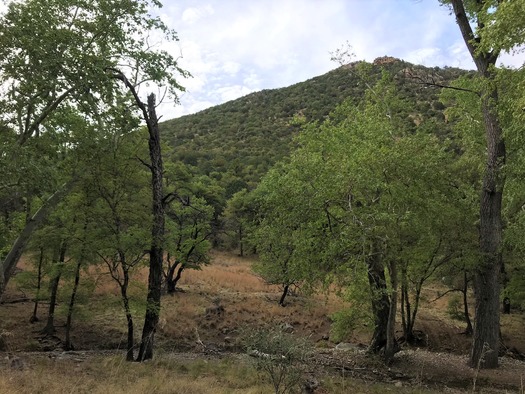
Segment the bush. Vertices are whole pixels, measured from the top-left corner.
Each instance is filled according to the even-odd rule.
[[[248,331],[240,336],[243,344],[248,354],[253,357],[255,367],[262,377],[272,385],[276,394],[292,393],[300,389],[303,383],[305,364],[311,351],[311,347],[305,339],[297,338],[290,334],[284,332],[278,328],[270,328]]]
[[[448,303],[447,309],[447,313],[452,319],[456,320],[465,321],[465,317],[462,308],[463,307],[462,302],[459,296],[455,295],[455,296],[451,297]]]

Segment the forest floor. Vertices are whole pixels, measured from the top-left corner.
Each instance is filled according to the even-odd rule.
[[[252,259],[239,257],[231,253],[214,252],[211,264],[200,271],[184,271],[177,294],[164,296],[157,341],[158,355],[150,367],[134,363],[130,368],[122,368],[122,357],[126,339],[126,326],[118,291],[108,276],[94,270],[89,273],[89,279],[97,286],[93,297],[84,300],[81,295],[72,335],[76,352],[64,353],[60,348],[64,334],[64,317],[69,291],[65,290],[56,315],[57,332],[55,337],[43,337],[39,332],[44,326],[46,304],[40,304],[39,323],[28,323],[34,305],[20,283],[12,281],[0,307],[0,339],[6,352],[0,361],[0,392],[102,392],[121,378],[120,391],[115,388],[111,392],[203,392],[268,392],[269,386],[260,386],[249,371],[249,357],[244,356],[238,338],[242,332],[269,325],[282,325],[295,335],[308,338],[316,349],[307,369],[321,383],[316,392],[357,392],[472,392],[525,392],[525,362],[518,357],[525,353],[525,313],[502,315],[502,337],[505,345],[510,351],[500,359],[501,366],[495,370],[478,370],[467,367],[467,356],[471,340],[463,334],[464,323],[451,318],[447,310],[452,294],[436,299],[446,289],[438,284],[425,287],[416,326],[424,338],[422,347],[403,347],[389,367],[377,359],[364,354],[370,336],[371,326],[363,321],[345,340],[347,350],[340,350],[332,340],[330,315],[349,306],[332,292],[308,296],[294,295],[288,297],[286,307],[278,307],[279,287],[267,285],[251,271]],[[145,273],[136,273],[139,278],[131,293],[139,300],[144,297]],[[138,300],[134,305],[136,332],[140,332],[144,308]],[[64,378],[62,366],[67,368],[71,386],[62,383],[63,391],[53,388],[56,381]],[[14,368],[10,361],[14,355],[22,360],[20,368]],[[168,386],[159,387],[152,375],[165,380]],[[221,314],[211,313],[217,304],[225,308]],[[201,388],[194,378],[210,379]],[[134,389],[126,388],[126,383],[135,382]],[[124,371],[132,371],[134,378],[128,377]],[[26,262],[20,268],[28,270]],[[224,380],[227,374],[236,376]],[[29,381],[39,382],[30,386]]]

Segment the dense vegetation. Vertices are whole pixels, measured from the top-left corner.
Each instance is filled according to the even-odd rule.
[[[433,118],[443,125],[443,105],[439,100],[439,90],[419,83],[432,80],[446,85],[466,72],[453,68],[428,68],[411,64],[398,59],[385,57],[376,59],[375,63],[356,62],[337,68],[326,74],[285,88],[256,92],[236,100],[190,115],[167,121],[161,124],[165,138],[174,149],[173,158],[198,168],[199,172],[217,179],[226,189],[226,198],[245,187],[253,188],[273,164],[286,158],[294,144],[293,139],[299,132],[303,123],[323,121],[336,106],[347,100],[357,103],[363,98],[368,86],[372,85],[380,78],[383,69],[396,76],[396,86],[404,97],[412,103],[403,115],[407,123],[413,126],[424,119]],[[446,127],[441,127],[439,132],[446,132]]]
[[[199,113],[158,124],[153,93],[143,98],[137,91],[144,81],[166,88],[174,98],[182,88],[177,79],[188,75],[168,52],[154,50],[148,40],[151,33],[174,41],[175,33],[147,11],[158,2],[97,0],[92,2],[27,0],[10,4],[0,23],[0,79],[5,88],[0,96],[3,112],[0,121],[2,181],[0,185],[1,218],[0,227],[0,296],[4,292],[24,251],[35,267],[17,278],[18,285],[35,295],[32,322],[38,321],[39,300],[50,300],[43,335],[55,334],[55,304],[60,291],[68,293],[65,350],[73,349],[69,334],[78,304],[89,300],[96,286],[91,282],[81,283],[82,274],[103,268],[115,282],[127,321],[127,361],[151,359],[161,308],[161,294],[174,292],[185,269],[198,269],[209,263],[208,251],[215,246],[256,254],[260,260],[253,269],[267,281],[284,287],[279,304],[285,307],[288,291],[295,285],[305,292],[336,288],[352,307],[335,315],[334,325],[340,333],[351,331],[361,318],[373,321],[369,350],[392,362],[401,340],[411,345],[418,341],[414,328],[424,284],[448,276],[451,289],[462,291],[466,334],[474,336],[470,366],[496,368],[500,349],[499,314],[502,297],[514,308],[525,307],[523,280],[525,202],[523,136],[524,70],[496,68],[499,53],[524,43],[524,10],[509,2],[449,0],[477,69],[474,73],[451,68],[426,68],[388,57],[344,65],[322,76],[286,88],[259,92]],[[146,315],[140,345],[135,344],[135,317],[137,310]],[[468,288],[475,289],[474,325],[469,321]],[[148,265],[148,288],[137,289],[140,268]],[[402,338],[395,336],[398,311],[401,317]],[[223,313],[218,303],[209,313]]]

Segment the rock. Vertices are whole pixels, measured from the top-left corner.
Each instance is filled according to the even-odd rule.
[[[396,381],[398,382],[395,382],[394,386],[399,388],[402,387],[403,387],[403,383],[400,381]]]
[[[355,345],[355,344],[340,342],[342,343],[337,344],[335,348],[337,350],[347,351],[352,350],[357,350],[359,349],[358,345]]]

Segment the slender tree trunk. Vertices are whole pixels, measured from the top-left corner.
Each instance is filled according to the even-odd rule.
[[[410,344],[414,341],[413,331],[411,307],[409,295],[408,282],[408,277],[406,265],[403,265],[401,275],[401,314],[402,320],[403,334],[405,342]]]
[[[155,108],[155,95],[151,93],[148,97],[147,110],[147,122],[149,134],[149,148],[151,164],[150,167],[152,179],[153,220],[152,231],[152,243],[150,251],[147,304],[145,319],[142,335],[141,343],[138,356],[138,362],[153,358],[154,336],[159,319],[161,303],[163,253],[164,231],[165,220],[164,216],[163,195],[163,166],[158,121]]]
[[[174,279],[173,280],[173,285],[172,283],[173,288],[173,292],[175,292],[178,283],[181,278],[182,273],[185,269],[187,264],[181,263],[177,271],[177,273]]]
[[[239,226],[239,241],[240,253],[240,257],[243,257],[244,255],[244,246],[243,231],[243,227],[241,223]]]
[[[126,318],[128,331],[127,332],[127,344],[126,361],[134,361],[134,355],[133,353],[134,349],[134,324],[129,302],[129,298],[127,292],[129,285],[129,271],[125,269],[123,270],[124,280],[120,287],[121,291],[121,295],[125,311]]]
[[[387,287],[384,269],[381,259],[381,255],[374,250],[371,255],[367,257],[368,271],[368,277],[371,294],[371,301],[374,318],[374,331],[371,342],[369,346],[368,351],[375,354],[379,353],[385,346],[387,342],[387,329],[390,310],[390,300],[388,296]]]
[[[48,313],[47,323],[42,332],[43,334],[48,335],[52,335],[56,332],[54,325],[54,316],[56,307],[56,303],[60,278],[62,273],[62,268],[65,260],[66,246],[65,241],[60,248],[60,256],[58,262],[54,264],[58,264],[57,271],[50,284],[50,303]]]
[[[466,13],[463,0],[451,0],[457,22],[467,47],[474,61],[479,75],[484,81],[484,91],[482,92],[481,107],[486,140],[486,161],[480,200],[480,217],[479,234],[480,250],[482,258],[474,273],[475,311],[475,319],[473,341],[470,358],[471,367],[494,368],[498,367],[499,339],[499,324],[500,312],[499,305],[500,285],[499,281],[502,262],[501,248],[502,236],[502,199],[505,180],[503,169],[506,157],[504,138],[497,111],[498,97],[493,71],[491,67],[495,66],[499,53],[492,51],[487,53],[479,52],[476,44],[480,38],[475,36]],[[485,1],[479,0],[478,4],[480,11],[485,5]],[[483,22],[478,20],[478,24]]]
[[[465,334],[469,336],[473,334],[473,327],[470,319],[468,303],[468,282],[467,273],[468,272],[464,271],[464,280],[463,287],[462,291],[463,295],[464,313],[465,319],[467,326],[465,330]]]
[[[398,288],[397,265],[397,261],[392,261],[388,263],[392,291],[390,299],[390,305],[388,317],[387,332],[386,331],[387,340],[384,355],[385,362],[388,364],[391,362],[397,350],[398,345],[395,336],[396,313],[397,311],[397,292]]]
[[[186,267],[186,264],[182,263],[179,264],[175,263],[170,268],[166,279],[167,283],[167,290],[168,294],[172,294],[176,292],[176,287],[181,277],[182,273]],[[175,276],[175,271],[177,271],[176,275]],[[177,267],[178,265],[178,269],[176,269]]]
[[[284,287],[283,292],[279,301],[279,305],[283,307],[285,306],[284,302],[289,290],[289,284],[286,284]]]
[[[2,263],[2,266],[0,270],[0,298],[1,298],[21,256],[32,234],[48,216],[63,198],[68,194],[75,184],[76,179],[72,179],[53,194],[27,222],[24,228],[16,240]]]
[[[82,256],[78,262],[76,267],[74,284],[71,295],[69,304],[66,324],[65,333],[65,337],[64,350],[69,351],[74,350],[74,346],[73,346],[71,341],[70,334],[72,326],[72,319],[75,301],[76,296],[78,289],[80,277],[80,273],[82,262]]]
[[[42,268],[44,257],[44,248],[40,246],[40,251],[38,264],[37,283],[37,288],[35,298],[34,306],[32,315],[30,319],[30,323],[34,323],[39,321],[37,314],[39,302],[41,288],[42,276]]]

